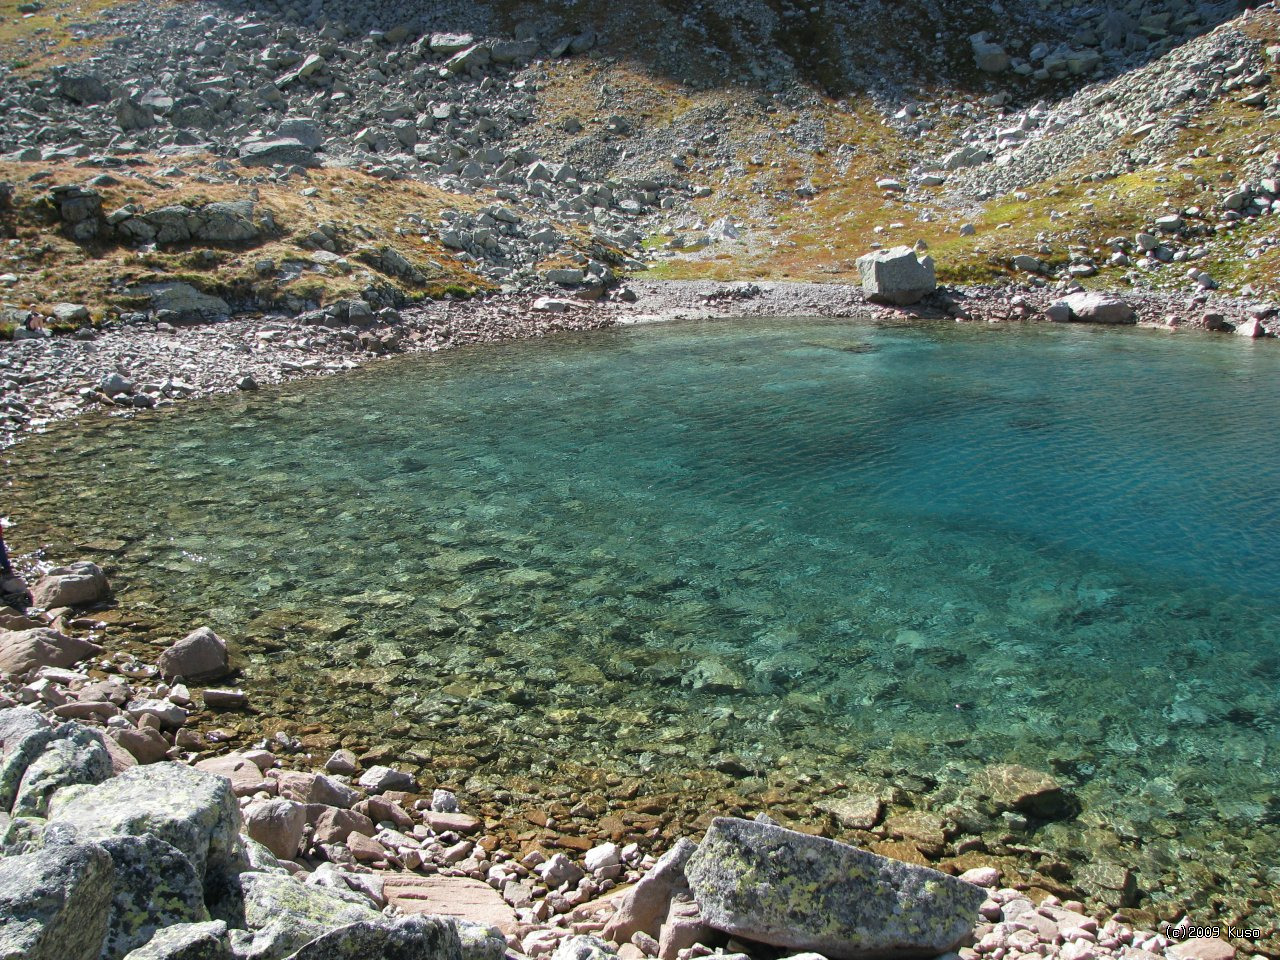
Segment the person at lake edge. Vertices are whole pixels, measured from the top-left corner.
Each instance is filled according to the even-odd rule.
[[[0,521],[0,575],[6,579],[14,577],[12,566],[9,560],[3,534],[3,523]]]
[[[24,609],[31,604],[31,597],[26,584],[14,571],[8,556],[3,537],[3,522],[0,522],[0,605],[12,606],[19,609]]]

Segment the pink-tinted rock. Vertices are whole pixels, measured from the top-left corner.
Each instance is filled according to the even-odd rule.
[[[354,774],[358,768],[357,758],[351,750],[339,749],[334,752],[326,762],[325,767],[326,772],[330,773],[348,775]]]
[[[374,839],[356,831],[352,831],[345,839],[346,845],[357,862],[369,863],[387,859],[388,853],[381,843]]]
[[[354,831],[371,837],[376,831],[375,824],[366,816],[353,810],[335,807],[323,806],[319,814],[313,819],[314,827],[313,839],[315,843],[330,844],[341,842]]]
[[[959,879],[977,886],[988,888],[994,887],[999,883],[1000,873],[998,868],[988,866],[973,868],[965,871],[959,875]]]
[[[278,781],[278,791],[280,796],[307,804],[315,803],[344,808],[349,808],[360,799],[360,794],[351,788],[327,776],[319,774],[289,771],[280,774]]]
[[[172,645],[159,656],[158,665],[164,679],[170,680],[179,676],[188,681],[200,682],[218,679],[230,672],[226,642],[207,627],[200,627]]]
[[[515,933],[517,925],[516,914],[497,891],[485,883],[461,877],[425,876],[408,873],[384,875],[383,891],[389,903],[407,914],[417,913],[449,916],[499,928],[506,936]]]
[[[1228,942],[1215,938],[1202,937],[1189,939],[1170,946],[1167,950],[1167,954],[1180,960],[1234,960],[1236,949]]]
[[[91,720],[96,719],[103,722],[112,716],[119,715],[121,711],[115,704],[103,701],[75,701],[56,706],[53,711],[54,715],[64,719],[83,720]]]
[[[21,631],[0,631],[0,672],[16,675],[20,675],[41,667],[66,667],[101,652],[101,646],[76,637],[70,637],[49,628],[35,628]]]
[[[689,890],[684,873],[685,864],[697,848],[691,841],[683,838],[660,858],[654,866],[619,903],[617,911],[604,929],[603,936],[615,942],[628,942],[636,932],[643,932],[656,939],[668,914],[673,897]]]
[[[709,943],[721,935],[703,922],[697,903],[690,898],[678,897],[671,902],[666,919],[661,928],[658,954],[659,960],[677,960],[678,952],[699,943]]]
[[[424,816],[426,824],[434,831],[438,833],[443,832],[473,833],[479,829],[481,824],[477,818],[466,814],[454,813],[427,812]]]
[[[1088,942],[1067,942],[1059,948],[1059,960],[1096,960],[1098,953],[1097,947],[1093,944]]]
[[[405,830],[413,828],[414,822],[400,806],[387,800],[383,797],[370,797],[355,804],[352,809],[366,816],[375,823],[391,822],[399,829]]]
[[[38,581],[32,591],[33,604],[47,610],[63,607],[86,606],[106,599],[110,592],[109,584],[103,571],[95,564],[85,561],[79,561],[64,567],[54,568]]]
[[[257,765],[238,754],[229,754],[199,761],[195,766],[199,769],[219,775],[230,781],[235,796],[248,796],[264,790],[270,791],[273,785],[265,779]]]
[[[243,821],[245,831],[249,837],[264,845],[276,858],[291,859],[297,855],[301,844],[306,818],[306,807],[288,799],[275,798],[252,803],[244,810]]]
[[[1250,339],[1264,338],[1267,334],[1266,328],[1256,319],[1248,319],[1236,325],[1233,332],[1237,335]]]
[[[159,731],[151,728],[117,728],[113,727],[106,730],[107,737],[130,754],[140,764],[155,763],[166,760],[170,745]],[[117,762],[113,756],[113,765]]]
[[[111,759],[113,775],[117,775],[138,764],[136,756],[130,751],[107,730],[103,741],[104,745]]]

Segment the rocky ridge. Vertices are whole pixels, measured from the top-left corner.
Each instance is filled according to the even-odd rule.
[[[598,299],[618,274],[653,260],[654,237],[664,237],[669,276],[726,260],[746,263],[797,244],[780,222],[779,210],[884,200],[882,223],[854,216],[859,246],[914,218],[935,241],[955,210],[1063,175],[1098,154],[1102,180],[1162,162],[1191,121],[1222,102],[1248,101],[1265,128],[1270,65],[1262,43],[1228,4],[1149,2],[1099,12],[1088,6],[1046,2],[1038,14],[969,8],[958,0],[923,2],[919,21],[883,30],[873,12],[717,0],[677,18],[663,8],[640,30],[620,14],[592,7],[571,18],[554,8],[401,4],[370,11],[337,4],[110,6],[80,35],[109,45],[93,57],[0,75],[0,101],[9,120],[0,143],[11,166],[0,199],[13,213],[9,267],[0,277],[15,299],[0,326],[21,325],[32,307],[65,327],[48,296],[60,261],[87,256],[105,272],[134,258],[153,268],[130,287],[63,299],[99,320],[136,312],[207,316],[273,307],[299,312],[355,295],[376,311],[438,294],[446,286],[561,289]],[[1112,244],[1112,255],[1071,256],[1072,279],[1117,269],[1128,283],[1169,282],[1163,263],[1205,260],[1218,232],[1191,215],[1179,261],[1135,257],[1134,240]],[[1274,158],[1264,153],[1230,161],[1242,176],[1214,214],[1227,226],[1271,213]],[[947,228],[946,252],[938,258],[943,280],[1001,240],[993,233],[959,244]],[[375,209],[367,200],[399,183],[438,189],[418,210]],[[929,63],[912,62],[909,41],[928,22],[953,22],[974,28],[969,35],[938,34]],[[297,210],[299,199],[315,207],[332,192],[353,193],[354,208],[327,219]],[[883,113],[883,135],[865,145],[850,126],[870,101]],[[209,299],[167,306],[153,288],[191,281]],[[999,267],[1017,277],[1019,255],[1059,266],[1057,256],[1011,246],[1004,242]],[[874,162],[880,168],[846,198],[840,178],[863,177]],[[344,171],[354,179],[335,188],[324,171]],[[73,245],[49,247],[48,226]],[[1132,234],[1150,230],[1135,208]],[[324,275],[348,275],[339,293]],[[747,86],[724,86],[726,69]],[[868,29],[881,46],[869,56]]]

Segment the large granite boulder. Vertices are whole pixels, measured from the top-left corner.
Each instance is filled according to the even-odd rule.
[[[176,642],[161,654],[157,663],[162,675],[167,681],[180,677],[189,682],[201,682],[218,679],[227,675],[230,671],[226,642],[208,627],[200,627]]]
[[[15,816],[42,817],[46,815],[50,799],[59,788],[80,784],[99,784],[114,775],[112,759],[98,731],[71,722],[52,729],[54,737],[30,763],[19,781],[11,810]]]
[[[131,296],[144,296],[148,298],[150,311],[174,314],[181,321],[190,322],[221,319],[230,315],[232,311],[230,305],[220,297],[205,293],[185,282],[176,281],[161,283],[149,283],[127,288],[126,293]]]
[[[874,251],[861,257],[856,261],[864,293],[871,301],[902,306],[915,303],[937,290],[934,261],[928,256],[918,259],[914,250],[906,245],[889,249]]]
[[[58,91],[61,96],[79,105],[89,105],[105,103],[111,100],[111,90],[99,77],[91,74],[75,73],[63,73],[58,79]]]
[[[176,924],[209,922],[201,879],[188,859],[175,847],[153,836],[126,836],[104,839],[101,844],[111,856],[115,871],[107,935],[102,956],[104,960],[114,960],[149,942],[158,930]]]
[[[28,854],[0,858],[0,956],[9,960],[98,960],[107,930],[113,875],[112,859],[105,849],[95,844],[58,846]]]
[[[19,631],[0,631],[0,672],[15,675],[21,675],[40,667],[68,667],[82,660],[101,652],[102,647],[82,639],[68,636],[49,628],[33,628]]]
[[[379,922],[362,922],[344,926],[320,936],[298,949],[287,960],[349,960],[353,958],[377,958],[381,960],[463,960],[457,932],[449,919],[438,917],[410,916]]]
[[[41,714],[27,707],[16,707],[0,711],[0,811],[10,812],[23,777],[29,766],[55,737],[53,724]]]
[[[125,956],[124,960],[233,960],[227,937],[227,924],[221,920],[199,923],[176,924],[157,931],[145,945],[132,951]]]
[[[461,947],[462,960],[503,960],[507,953],[507,942],[502,930],[495,926],[491,926],[454,917],[450,918],[456,928]]]
[[[321,165],[312,148],[300,140],[289,137],[266,138],[250,138],[241,142],[238,149],[240,162],[245,166],[270,166],[281,165],[288,166],[317,167]]]
[[[77,561],[67,566],[52,569],[36,583],[32,591],[34,605],[46,609],[89,605],[106,599],[110,592],[109,583],[103,571],[96,564],[86,561]]]
[[[215,243],[242,243],[256,240],[261,232],[253,221],[254,205],[251,200],[211,202],[199,210],[192,234],[194,239]]]
[[[49,805],[48,821],[84,840],[104,840],[114,837],[151,835],[177,848],[188,860],[203,881],[230,882],[247,864],[239,837],[240,811],[229,783],[223,778],[176,763],[159,763],[132,768],[96,786],[72,786],[56,792]]]
[[[262,872],[244,872],[239,877],[243,897],[245,925],[248,931],[232,931],[234,953],[243,960],[282,960],[316,938],[349,924],[380,921],[381,915],[364,896],[350,891],[305,885],[288,875]]]
[[[954,948],[973,928],[986,895],[980,888],[933,870],[896,861],[844,844],[792,831],[770,824],[731,818],[716,818],[684,870],[705,924],[730,934],[792,950],[816,952],[834,960],[936,956]]]
[[[613,946],[598,937],[587,935],[575,935],[562,940],[551,955],[551,960],[613,960],[618,956]]]

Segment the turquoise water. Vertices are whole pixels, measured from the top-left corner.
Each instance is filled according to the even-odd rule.
[[[250,688],[269,692],[281,717],[321,722],[359,741],[392,740],[430,769],[497,778],[518,773],[551,780],[578,764],[655,777],[709,768],[751,787],[778,769],[820,785],[869,773],[907,785],[915,801],[962,819],[970,775],[987,762],[1017,762],[1056,775],[1079,801],[1078,815],[1056,824],[978,823],[958,830],[1055,851],[1073,863],[1106,858],[1138,866],[1140,886],[1157,902],[1187,902],[1216,891],[1235,905],[1280,882],[1276,861],[1280,632],[1280,349],[1230,338],[1052,327],[870,326],[813,319],[641,327],[396,360],[348,376],[60,431],[16,449],[16,515],[57,541],[120,539],[128,545],[112,559],[124,601],[179,625],[207,621],[237,645]],[[1206,867],[1192,879],[1179,864],[1193,854]]]

